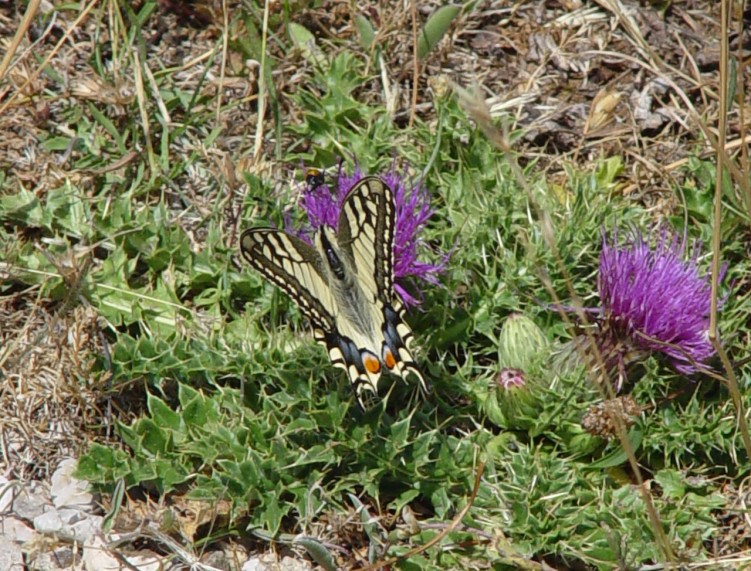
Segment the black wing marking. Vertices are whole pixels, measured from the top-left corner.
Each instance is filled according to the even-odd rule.
[[[321,258],[314,248],[302,240],[277,229],[263,228],[246,230],[242,233],[240,241],[241,253],[248,262],[265,277],[288,294],[311,322],[314,328],[326,331],[335,331],[334,302],[330,288],[327,284]]]
[[[340,246],[352,258],[354,267],[360,278],[360,282],[373,296],[373,300],[379,300],[385,304],[393,304],[394,227],[395,221],[394,202],[391,189],[377,177],[366,177],[357,183],[347,196],[343,204],[338,223],[337,240]]]
[[[413,333],[403,320],[403,311],[398,311],[387,304],[384,308],[384,323],[383,327],[384,343],[396,358],[396,365],[399,375],[405,380],[410,373],[415,375],[418,379],[420,388],[424,394],[429,394],[431,390],[430,384],[423,376],[412,355],[410,347],[413,337]]]

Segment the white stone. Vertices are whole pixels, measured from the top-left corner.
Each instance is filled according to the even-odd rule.
[[[265,554],[258,556],[252,556],[242,565],[241,571],[277,571],[277,565],[275,556],[272,554]]]
[[[119,571],[121,568],[121,563],[108,551],[105,540],[100,536],[92,536],[84,545],[82,559],[85,571]]]
[[[0,568],[4,571],[25,571],[25,567],[23,558],[23,554],[19,545],[14,541],[6,537],[0,537]]]
[[[133,555],[123,556],[130,566],[123,565],[109,550],[105,541],[100,534],[90,538],[84,546],[82,559],[85,571],[122,571],[136,569],[140,571],[160,571],[166,568],[167,559],[148,551]]]
[[[63,529],[63,522],[57,510],[51,509],[33,518],[34,528],[40,533],[48,535],[56,535]]]
[[[103,517],[92,515],[77,509],[69,508],[63,508],[59,510],[52,509],[34,519],[34,527],[38,532],[49,535],[54,535],[66,541],[85,543],[90,537],[101,532]]]
[[[65,506],[76,507],[80,509],[91,508],[93,505],[93,495],[88,492],[88,483],[73,477],[73,473],[76,467],[76,460],[72,459],[66,459],[61,462],[51,478],[50,495],[55,506],[60,507]]]
[[[47,491],[41,483],[37,482],[32,482],[28,488],[21,489],[13,502],[13,512],[21,519],[32,521],[38,516],[43,514],[51,505]]]
[[[312,571],[312,566],[306,561],[297,559],[287,556],[284,557],[281,562],[278,562],[274,554],[269,553],[258,556],[254,556],[247,560],[240,571]]]
[[[4,537],[22,544],[34,539],[37,535],[35,531],[23,521],[13,516],[7,516],[7,515],[0,518],[0,536]]]
[[[29,564],[28,569],[31,571],[70,571],[75,563],[73,551],[70,546],[65,545],[45,551],[39,552],[34,555],[29,557]]]
[[[312,571],[312,567],[310,563],[304,560],[294,558],[289,556],[284,556],[279,566],[279,571]]]

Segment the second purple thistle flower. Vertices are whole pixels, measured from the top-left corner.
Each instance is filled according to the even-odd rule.
[[[619,244],[618,231],[614,232],[611,240],[603,233],[603,245],[599,263],[598,286],[601,307],[596,311],[599,331],[596,335],[596,342],[607,368],[618,367],[622,377],[618,384],[622,383],[627,362],[651,353],[663,354],[675,369],[684,374],[691,374],[707,368],[707,362],[716,352],[708,337],[711,296],[710,276],[699,271],[700,245],[695,245],[686,260],[686,242],[676,237],[669,238],[667,230],[663,228],[654,240],[654,247],[638,231],[633,231],[623,244]]]

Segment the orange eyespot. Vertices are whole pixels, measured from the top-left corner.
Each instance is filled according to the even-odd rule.
[[[371,354],[367,353],[363,356],[363,363],[367,371],[372,374],[376,374],[380,372],[381,368],[381,364],[377,358]]]
[[[387,368],[391,370],[396,366],[396,360],[392,352],[389,348],[385,348],[384,353],[384,361]]]

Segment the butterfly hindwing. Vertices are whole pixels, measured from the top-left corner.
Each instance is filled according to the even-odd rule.
[[[361,180],[348,194],[343,204],[338,223],[338,241],[340,246],[349,253],[362,283],[372,296],[371,310],[381,324],[381,332],[384,340],[380,360],[388,369],[404,378],[410,373],[416,375],[424,392],[429,392],[429,386],[422,376],[411,354],[410,346],[413,335],[403,318],[403,306],[393,293],[395,218],[393,191],[377,177],[368,177]],[[365,388],[365,384],[357,382],[351,377],[354,386]]]

